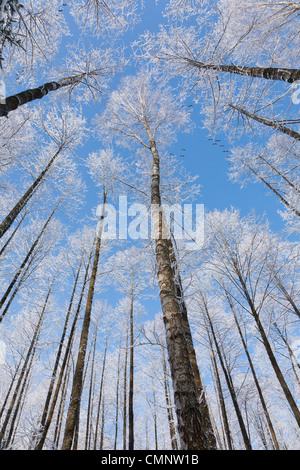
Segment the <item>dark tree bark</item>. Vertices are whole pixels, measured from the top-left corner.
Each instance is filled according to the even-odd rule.
[[[93,343],[91,347],[93,351],[92,358],[90,378],[89,394],[88,398],[87,419],[86,425],[85,446],[85,450],[90,450],[91,440],[92,417],[93,411],[93,400],[94,396],[93,395],[95,384],[94,382],[95,378],[95,359],[97,340],[97,335],[98,323],[97,321],[96,331]],[[86,368],[89,368],[88,362]]]
[[[260,334],[263,343],[272,366],[278,380],[281,386],[292,412],[299,427],[300,427],[300,411],[290,390],[281,370],[274,354],[266,333],[260,319],[259,314],[256,309],[253,301],[248,291],[247,286],[245,282],[237,264],[234,259],[233,262],[236,272],[238,278],[244,295],[247,302],[250,308],[251,314],[255,320],[256,326]]]
[[[133,407],[134,387],[134,344],[133,311],[133,275],[132,273],[131,284],[130,309],[130,347],[129,370],[129,386],[128,409],[128,450],[134,450],[134,411]]]
[[[295,131],[294,130],[283,125],[282,123],[274,121],[271,121],[265,118],[261,117],[260,117],[241,108],[230,104],[229,106],[244,115],[256,121],[283,133],[296,140],[300,140],[300,133]]]
[[[165,398],[166,402],[167,412],[169,428],[172,450],[178,450],[178,445],[176,437],[176,431],[173,413],[172,405],[171,401],[170,390],[168,380],[167,369],[167,365],[165,355],[164,347],[163,345],[161,346],[162,356],[163,374],[164,386]]]
[[[24,383],[26,380],[28,369],[30,369],[31,362],[36,350],[36,346],[44,319],[47,305],[53,288],[53,282],[48,290],[38,321],[35,327],[33,335],[21,370],[15,387],[14,392],[12,397],[3,423],[0,432],[0,448],[6,448],[9,444],[11,439],[13,427],[14,426],[10,427],[9,435],[6,437],[6,432],[12,416],[14,420],[14,411],[18,405],[18,401],[22,395],[22,390]]]
[[[23,359],[23,357],[21,356],[11,380],[10,385],[4,399],[0,412],[0,420],[2,420],[2,417],[4,413],[10,396],[13,389],[15,382],[16,384],[17,376],[18,376],[20,372]]]
[[[65,428],[64,438],[62,446],[62,450],[71,450],[76,423],[77,411],[79,411],[81,399],[83,382],[83,373],[86,353],[88,340],[92,309],[93,299],[99,260],[101,243],[101,234],[97,234],[95,252],[88,294],[87,298],[84,318],[82,328],[79,348],[73,382],[71,396],[66,423]],[[106,198],[104,195],[103,208],[105,208]],[[104,217],[104,212],[101,217],[101,222]]]
[[[175,239],[172,243],[172,237],[168,238],[170,257],[172,263],[175,268],[176,274],[175,280],[176,290],[176,295],[180,302],[182,310],[181,314],[182,318],[182,322],[185,334],[186,341],[193,373],[195,383],[203,421],[203,429],[209,442],[209,448],[216,448],[216,439],[214,433],[204,388],[203,386],[197,361],[196,353],[194,348],[192,335],[188,318],[188,314],[186,304],[184,297],[183,287],[175,253]]]
[[[182,309],[177,294],[177,290],[175,281],[176,275],[170,256],[169,243],[167,239],[163,237],[163,221],[161,207],[160,184],[160,161],[155,141],[147,124],[146,128],[153,158],[151,191],[151,203],[154,210],[154,219],[156,254],[156,258],[158,269],[159,292],[166,334],[166,340],[174,393],[175,408],[177,413],[178,431],[182,450],[212,450],[211,442],[204,429],[204,420],[198,399],[197,387],[195,381],[182,320]]]
[[[247,166],[253,174],[255,174],[257,178],[267,186],[280,200],[288,209],[294,213],[299,217],[300,217],[300,212],[292,206],[291,205],[272,185],[264,178],[258,174],[258,172],[248,165]]]
[[[61,437],[64,419],[64,411],[66,407],[66,404],[68,392],[68,385],[70,381],[71,371],[72,367],[72,363],[71,350],[67,355],[67,360],[62,377],[62,383],[58,390],[58,396],[60,392],[60,397],[58,409],[54,427],[53,440],[55,450],[59,449],[60,437]]]
[[[284,393],[288,402],[295,419],[300,428],[300,411],[292,394],[284,377],[277,361],[274,354],[266,333],[260,320],[259,316],[256,313],[253,315],[259,332],[260,332],[262,340],[275,373]]]
[[[128,329],[126,332],[126,343],[125,352],[124,365],[123,394],[123,450],[127,450],[127,382],[128,352]]]
[[[114,445],[114,450],[118,449],[117,448],[118,429],[119,415],[119,394],[120,374],[120,370],[121,350],[121,341],[120,341],[118,357],[118,364],[117,368],[118,374],[117,373],[116,393],[116,405],[115,422],[115,426]]]
[[[39,426],[40,428],[38,435],[42,435],[46,422],[53,393],[58,371],[59,366],[63,350],[63,346],[65,341],[69,320],[71,314],[73,303],[74,298],[81,269],[82,259],[79,264],[77,272],[74,283],[73,289],[70,300],[68,310],[66,316],[63,330],[59,344],[54,365],[46,398]]]
[[[209,330],[211,333],[221,367],[225,378],[226,382],[233,404],[237,417],[245,446],[246,450],[252,450],[252,446],[249,438],[244,420],[241,411],[238,401],[235,389],[232,382],[231,377],[228,371],[224,362],[223,357],[218,341],[212,321],[208,311],[207,306],[203,298],[205,313],[208,323]]]
[[[107,335],[106,340],[106,342],[104,351],[102,367],[100,383],[99,397],[98,402],[97,413],[95,429],[94,444],[94,450],[99,450],[97,449],[98,441],[98,433],[100,425],[101,405],[102,407],[103,402],[104,388],[104,378],[106,367],[106,361],[108,346],[109,337]],[[100,431],[100,441],[101,439],[101,429]]]
[[[213,369],[213,370],[215,378],[220,406],[223,423],[226,441],[228,450],[233,450],[233,446],[230,428],[228,418],[225,401],[222,388],[217,362],[215,356],[214,351],[211,344],[212,361]]]
[[[0,257],[4,255],[6,250],[8,247],[10,243],[13,239],[18,230],[26,216],[27,215],[23,214],[20,220],[15,228],[9,237],[6,241],[4,245],[2,247],[0,251]]]
[[[228,295],[227,298],[229,304],[241,339],[244,349],[252,374],[256,387],[261,403],[265,416],[269,429],[274,446],[275,450],[280,450],[279,444],[277,438],[273,424],[266,404],[262,390],[260,386],[258,378],[247,346],[246,341],[243,334],[233,305]]]
[[[34,100],[41,99],[45,96],[51,91],[58,90],[61,86],[59,82],[53,82],[46,83],[36,88],[26,90],[15,95],[10,96],[6,98],[5,104],[0,104],[0,116],[8,116],[9,112],[15,110],[19,107]]]
[[[35,250],[37,247],[47,228],[62,200],[64,196],[63,196],[58,203],[46,221],[42,229],[31,246],[19,268],[13,278],[2,297],[0,301],[0,309],[3,307],[9,295],[19,278],[27,264],[30,262],[30,258],[34,255]],[[5,309],[3,313],[1,314],[0,319],[0,324],[5,316],[7,310]]]
[[[85,275],[79,299],[69,335],[60,371],[54,391],[52,400],[51,405],[47,414],[47,418],[44,424],[42,432],[39,440],[35,446],[33,450],[42,450],[52,421],[55,409],[61,388],[65,377],[68,363],[70,356],[75,333],[78,319],[80,312],[86,286],[89,274],[89,270],[90,264],[92,260],[92,249],[87,265],[85,272]],[[54,441],[56,441],[58,432],[58,426],[56,426]],[[61,414],[59,411],[58,418]],[[64,392],[62,395],[64,396]]]
[[[44,179],[48,173],[51,167],[61,151],[61,147],[51,159],[47,165],[44,169],[39,175],[30,187],[6,217],[0,225],[0,239],[11,226],[16,218],[36,191],[41,183]]]
[[[300,380],[298,375],[299,371],[300,373],[300,365],[297,359],[297,356],[296,358],[294,352],[291,348],[286,338],[280,330],[276,322],[273,324],[279,336],[287,348],[289,355],[293,371],[297,382],[300,388]],[[298,373],[297,372],[296,368],[295,370],[295,365],[298,369]]]
[[[205,70],[213,70],[221,72],[230,73],[247,76],[261,78],[269,80],[275,80],[284,81],[288,83],[293,83],[298,80],[300,80],[300,69],[276,68],[251,67],[245,66],[241,66],[221,64],[222,65],[202,63],[187,57],[182,59],[184,61],[190,65],[197,68]]]

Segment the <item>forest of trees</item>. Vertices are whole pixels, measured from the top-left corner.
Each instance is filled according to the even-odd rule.
[[[252,0],[0,0],[0,450],[173,450],[300,450],[300,281],[299,277],[300,185],[300,1]],[[207,204],[201,193],[212,186],[221,205]],[[195,219],[187,207],[204,207],[203,218]],[[205,162],[215,169],[205,174]]]

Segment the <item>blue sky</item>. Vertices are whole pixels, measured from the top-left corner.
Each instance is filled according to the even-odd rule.
[[[230,154],[222,152],[230,149],[230,145],[224,136],[216,135],[215,138],[223,140],[217,145],[213,145],[208,130],[203,129],[200,105],[194,103],[191,95],[188,104],[193,103],[193,119],[196,124],[196,128],[192,134],[182,134],[178,136],[178,142],[170,147],[169,151],[181,159],[180,155],[184,153],[183,163],[190,173],[199,175],[199,182],[202,187],[202,196],[198,203],[203,203],[206,209],[210,211],[215,209],[222,210],[232,206],[240,209],[242,216],[246,216],[253,208],[259,217],[265,213],[274,231],[285,229],[278,210],[283,208],[277,198],[266,189],[263,184],[249,184],[243,189],[236,183],[229,182],[229,163],[226,157]],[[120,38],[128,48],[126,55],[130,56],[131,50],[131,43],[147,30],[153,32],[158,31],[160,24],[166,22],[161,13],[166,2],[161,0],[157,3],[153,0],[145,0],[140,21],[133,29],[128,31]],[[134,74],[139,65],[133,63],[111,81],[111,89],[117,86],[122,76]],[[105,106],[105,98],[100,105],[83,107],[83,111],[90,121],[96,112],[101,112]],[[82,149],[78,149],[78,154],[83,157],[100,146],[94,139],[90,139],[88,144]],[[78,29],[71,26],[73,37],[65,37],[66,43],[77,42]],[[89,207],[95,206],[94,198],[95,194],[92,190],[87,196]],[[70,24],[74,21],[68,14],[68,6],[64,6],[64,10]],[[58,59],[64,56],[66,44],[63,44]],[[45,98],[50,105],[52,97],[52,93]],[[34,102],[31,106],[38,106],[40,103]],[[97,39],[93,39],[97,48]],[[87,176],[89,185],[91,180]],[[24,90],[24,85],[19,88]],[[220,144],[226,146],[220,148]],[[8,90],[8,94],[13,91]],[[186,151],[182,152],[183,147]]]
[[[270,224],[271,229],[275,232],[283,230],[284,225],[278,211],[283,209],[277,198],[266,190],[263,184],[257,184],[249,183],[245,188],[241,189],[239,184],[233,183],[229,180],[229,163],[227,159],[232,144],[230,144],[224,135],[215,135],[214,138],[222,141],[215,144],[208,130],[203,128],[200,104],[193,103],[192,96],[188,98],[187,105],[193,104],[192,118],[196,126],[192,133],[183,133],[178,135],[177,142],[171,145],[168,151],[176,156],[183,164],[190,174],[199,176],[198,181],[202,188],[201,195],[194,203],[204,204],[206,211],[231,209],[231,207],[239,209],[242,217],[247,216],[253,209],[258,216],[265,214]],[[165,0],[160,0],[158,5],[152,0],[145,0],[145,6],[140,23],[131,31],[125,34],[123,40],[130,50],[130,43],[146,30],[156,31],[162,19],[161,14],[161,7],[165,4]],[[81,228],[82,222],[96,228],[97,222],[92,220],[93,212],[100,201],[98,196],[97,189],[83,165],[79,166],[87,183],[86,202],[77,215],[80,220],[74,226],[71,220],[67,220],[62,216],[69,228],[70,234],[77,229]],[[114,308],[122,295],[109,285],[102,291],[102,279],[101,274],[106,257],[100,259],[99,266],[99,281],[100,290],[95,292],[95,300],[107,301]],[[78,149],[77,153],[83,163],[89,154],[103,146],[92,136],[83,147]],[[161,311],[159,296],[142,301],[147,313],[145,322]],[[105,98],[101,104],[83,106],[83,113],[87,118],[90,124],[95,113],[99,113],[105,108]],[[63,292],[57,296],[61,308],[65,300],[69,300],[71,289],[70,283],[62,286]],[[117,87],[123,75],[132,75],[135,70],[133,64],[121,74],[116,76],[111,83],[111,89]],[[43,98],[43,103],[51,104],[55,102],[55,91]],[[129,158],[130,150],[116,149],[119,154]],[[40,105],[40,101],[34,101],[27,106],[37,107]],[[129,247],[124,243],[116,247],[120,250]],[[248,138],[244,138],[241,142],[247,142]],[[114,254],[114,246],[109,254]],[[61,58],[65,48],[63,44]],[[66,36],[66,41],[71,40]],[[77,38],[73,37],[75,43]]]
[[[202,188],[201,196],[196,202],[204,204],[206,211],[221,210],[232,207],[240,209],[241,216],[247,216],[253,209],[259,217],[265,214],[270,223],[271,229],[275,231],[280,231],[284,229],[284,225],[278,211],[283,209],[277,198],[261,184],[248,183],[246,187],[240,189],[240,185],[229,180],[229,163],[227,159],[228,154],[223,151],[230,151],[231,145],[227,140],[225,136],[215,135],[215,139],[222,139],[218,144],[214,145],[208,130],[203,128],[200,104],[195,104],[191,95],[188,99],[187,104],[193,104],[192,118],[196,126],[193,132],[188,134],[183,133],[178,135],[178,141],[167,150],[178,157],[186,168],[192,175],[196,174],[199,176],[198,181]],[[131,43],[147,30],[153,32],[158,30],[161,23],[167,21],[162,17],[161,10],[165,4],[164,0],[157,3],[153,0],[145,2],[145,6],[142,12],[140,21],[133,29],[128,31],[121,39],[128,48],[127,53],[130,57],[131,49]],[[89,176],[85,174],[88,187],[86,196],[87,202],[80,214],[90,217],[93,209],[98,203],[96,189]],[[83,113],[88,119],[90,124],[95,113],[101,113],[105,106],[105,98],[100,104],[83,106]],[[76,153],[84,160],[89,153],[103,146],[91,137],[86,145]],[[139,67],[134,62],[111,81],[110,88],[117,87],[123,75],[133,75]],[[66,42],[77,42],[78,30],[74,28],[72,38],[66,37]],[[53,92],[43,99],[50,104],[55,95]],[[63,44],[59,58],[64,56],[65,50],[65,44]],[[119,153],[128,156],[124,150],[118,149]],[[28,106],[38,106],[39,102],[34,102]],[[73,20],[67,15],[71,25]],[[23,84],[19,89],[25,89]],[[68,7],[64,7],[66,14]],[[98,41],[94,39],[96,47]],[[247,143],[247,137],[243,140]],[[9,94],[13,90],[8,90]],[[184,158],[180,157],[184,153]]]
[[[188,102],[193,104],[192,117],[197,126],[191,134],[180,134],[176,143],[171,146],[168,150],[182,160],[185,167],[190,173],[199,175],[198,183],[202,186],[202,194],[197,202],[204,204],[206,210],[211,211],[215,209],[222,210],[232,207],[240,209],[241,216],[247,216],[253,209],[258,216],[265,214],[269,221],[272,230],[279,231],[284,230],[284,224],[277,210],[284,209],[276,197],[261,184],[249,183],[245,188],[240,188],[240,185],[229,180],[229,163],[227,159],[228,153],[224,153],[224,149],[229,151],[231,146],[225,136],[215,135],[214,138],[223,140],[214,146],[208,130],[203,128],[200,106],[194,103],[191,96]],[[146,1],[141,20],[132,31],[127,32],[122,39],[129,47],[128,54],[130,50],[130,43],[146,30],[157,31],[161,22],[165,21],[161,14],[161,8],[165,2],[150,2]],[[117,86],[122,76],[134,74],[135,69],[132,64],[123,73],[116,76],[111,84],[111,88]],[[95,141],[91,140],[84,150],[79,150],[79,155],[95,150]],[[88,197],[88,205],[94,206],[94,195],[93,191]],[[97,112],[101,112],[105,106],[105,101],[97,106]],[[91,119],[95,111],[94,107],[89,107],[88,113]],[[184,158],[180,157],[184,153]]]

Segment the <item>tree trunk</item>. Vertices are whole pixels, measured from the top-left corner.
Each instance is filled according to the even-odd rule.
[[[53,396],[52,401],[42,432],[39,442],[35,446],[34,450],[42,450],[48,433],[49,428],[51,424],[59,394],[63,380],[67,365],[70,355],[74,338],[77,323],[80,311],[86,285],[89,273],[89,269],[92,256],[92,250],[87,265],[87,266],[79,300],[72,324],[67,343],[65,352],[60,371],[59,375]]]
[[[46,421],[53,392],[61,357],[64,343],[67,331],[68,324],[72,308],[74,298],[80,273],[81,268],[82,260],[81,260],[78,267],[77,274],[75,280],[67,313],[65,320],[64,326],[59,345],[52,373],[48,390],[40,423],[40,429],[39,434],[41,434],[45,426]]]
[[[10,402],[8,410],[0,432],[0,448],[5,448],[8,444],[5,439],[5,434],[12,414],[19,398],[22,387],[29,366],[30,368],[31,359],[34,354],[37,342],[40,332],[44,318],[46,309],[52,289],[53,283],[49,289],[37,324],[35,328],[33,336],[26,355],[14,392],[14,393]]]
[[[0,251],[0,258],[3,254],[4,256],[5,251],[9,245],[12,240],[13,240],[14,236],[18,230],[21,224],[27,215],[23,214],[20,221],[19,221],[17,225],[7,240],[3,246]]]
[[[241,108],[230,104],[229,106],[244,115],[256,121],[281,132],[287,135],[296,140],[300,140],[300,133],[293,130],[293,129],[285,127],[284,125],[279,122],[267,120],[267,119],[260,117]]]
[[[254,315],[253,315],[259,332],[260,332],[261,337],[272,366],[278,380],[282,388],[290,407],[296,421],[300,428],[300,411],[290,390],[286,382],[279,366],[275,357],[272,349],[259,317],[255,311]]]
[[[0,117],[3,116],[7,117],[10,112],[17,109],[18,107],[28,103],[34,100],[41,99],[46,96],[49,92],[57,90],[62,87],[73,86],[80,83],[82,79],[86,74],[82,74],[72,77],[67,77],[59,80],[46,83],[38,87],[31,89],[25,90],[15,95],[6,98],[5,104],[0,104]]]
[[[176,438],[176,431],[174,421],[172,406],[169,387],[168,381],[167,370],[167,365],[164,351],[164,347],[163,344],[161,348],[162,352],[163,375],[164,384],[164,388],[168,419],[170,435],[171,444],[172,450],[178,450],[178,446]]]
[[[108,346],[108,337],[107,335],[106,341],[103,359],[102,370],[101,374],[100,387],[98,405],[97,410],[97,414],[95,430],[94,443],[94,450],[97,450],[98,433],[100,418],[102,401],[103,401],[104,380],[105,369],[106,365],[106,358]],[[100,434],[101,436],[101,431]]]
[[[250,296],[245,282],[240,272],[236,263],[234,262],[235,269],[238,277],[246,299],[251,311],[251,313],[255,321],[258,330],[260,334],[268,356],[271,363],[276,376],[282,388],[288,402],[290,406],[292,412],[299,427],[300,427],[300,412],[287,384],[279,366],[276,359],[262,324],[260,320],[259,315],[256,310],[255,306]]]
[[[29,250],[20,267],[16,273],[14,277],[10,283],[0,301],[0,309],[2,308],[14,286],[26,265],[29,261],[35,250],[39,242],[46,230],[50,222],[61,202],[64,196],[59,200],[59,201],[45,223],[42,229]],[[6,311],[0,316],[0,324],[5,316]]]
[[[212,64],[205,64],[189,58],[182,59],[194,67],[201,69],[209,70],[213,70],[221,72],[225,72],[257,78],[263,78],[269,80],[275,80],[284,81],[288,83],[293,83],[300,79],[300,69],[274,68],[252,67],[243,66],[229,65],[224,64],[220,65]]]
[[[64,417],[64,412],[66,405],[68,390],[68,385],[70,381],[70,378],[72,366],[72,361],[71,352],[70,350],[68,355],[67,353],[67,362],[66,362],[64,374],[62,374],[62,380],[61,393],[56,419],[54,429],[53,440],[56,451],[59,449],[59,445],[60,437],[62,433],[62,429]],[[59,395],[60,390],[59,388],[58,393]]]
[[[33,89],[29,89],[12,96],[6,98],[5,104],[0,104],[0,116],[7,116],[10,111],[16,110],[20,106],[30,102],[37,99],[41,99],[51,91],[56,90],[61,87],[58,82],[50,82],[43,85]]]
[[[281,281],[275,276],[276,282],[277,285],[279,290],[281,291],[292,307],[292,308],[294,312],[299,318],[300,320],[300,310],[295,303],[293,299],[286,289]]]
[[[229,423],[227,413],[225,401],[222,389],[222,387],[219,373],[217,363],[212,345],[211,344],[212,359],[213,369],[217,388],[218,396],[220,404],[221,411],[225,434],[227,445],[228,450],[233,450],[232,438],[231,435]]]
[[[97,340],[97,335],[98,323],[97,321],[96,331],[94,340],[94,344],[92,345],[93,351],[91,368],[90,379],[89,395],[88,399],[87,420],[86,425],[85,446],[85,450],[89,450],[90,449],[91,439],[91,426],[92,422],[93,406],[93,392],[95,384],[94,383],[94,379],[95,359]]]
[[[103,450],[104,440],[104,434],[105,416],[104,398],[104,396],[103,395],[102,406],[102,410],[101,425],[100,442],[99,450],[101,451]]]
[[[194,348],[192,335],[188,318],[187,308],[185,303],[182,283],[175,253],[175,240],[172,244],[171,236],[168,240],[169,245],[170,257],[172,263],[175,268],[176,275],[175,279],[176,289],[176,295],[180,302],[182,309],[181,313],[183,326],[185,334],[188,351],[193,373],[203,421],[203,429],[207,438],[210,442],[208,444],[211,449],[216,448],[216,439],[214,433],[204,389],[201,378],[197,360],[196,353]]]
[[[159,158],[155,141],[148,127],[147,131],[153,158],[151,194],[151,201],[154,219],[156,254],[156,258],[158,269],[158,275],[159,291],[166,334],[166,340],[174,392],[174,398],[178,425],[178,429],[182,450],[212,450],[209,439],[204,430],[204,419],[202,415],[191,363],[188,351],[186,338],[182,320],[182,309],[177,294],[174,269],[170,258],[169,241],[162,236],[163,228],[163,222],[161,210],[160,181]]]
[[[285,338],[283,334],[280,330],[275,321],[274,326],[275,328],[283,342],[286,346],[288,351],[292,367],[295,377],[300,388],[300,382],[299,377],[295,368],[295,364],[300,371],[300,365],[293,351],[288,343],[287,339]]]
[[[131,284],[130,309],[130,344],[129,375],[129,385],[128,408],[128,450],[134,450],[134,416],[133,403],[134,389],[133,391],[134,385],[134,345],[133,322],[133,275],[132,273]]]
[[[44,169],[25,193],[6,217],[0,225],[0,239],[11,226],[14,221],[18,215],[22,210],[38,188],[41,183],[42,182],[52,166],[54,162],[60,153],[62,149],[61,146]]]
[[[0,411],[0,422],[1,420],[3,415],[8,401],[14,385],[17,379],[22,362],[23,358],[22,355],[18,363],[12,378],[7,392]]]
[[[98,263],[100,254],[101,240],[105,207],[106,203],[106,194],[104,194],[103,207],[100,223],[100,227],[99,232],[96,236],[96,245],[94,259],[86,304],[86,306],[81,335],[79,348],[73,382],[71,396],[66,423],[65,428],[64,438],[62,446],[62,450],[71,450],[76,421],[76,415],[80,408],[80,404],[82,392],[83,380],[83,373],[86,353],[88,340],[91,317],[94,292],[98,267]]]
[[[32,352],[31,356],[23,381],[16,404],[14,411],[11,417],[10,425],[5,440],[5,445],[8,449],[13,443],[13,438],[17,430],[17,426],[16,423],[19,413],[22,409],[22,403],[25,399],[26,391],[29,385],[29,378],[36,350],[36,345],[35,345]]]
[[[3,318],[4,318],[8,311],[12,302],[19,291],[24,282],[25,282],[26,276],[33,262],[34,258],[34,252],[33,255],[29,260],[27,264],[22,271],[22,273],[18,281],[16,286],[15,286],[13,291],[8,300],[1,314],[0,318],[0,322],[1,322]]]
[[[246,166],[256,175],[258,179],[262,182],[277,196],[284,205],[288,207],[288,209],[295,213],[299,218],[300,216],[300,212],[298,211],[290,205],[290,203],[269,183],[262,177],[257,173],[258,172],[248,165]]]
[[[286,183],[293,189],[297,192],[299,193],[299,189],[283,174],[271,163],[263,156],[262,155],[258,155],[259,159],[263,161],[270,169]]]
[[[115,427],[114,446],[114,452],[117,448],[118,428],[119,407],[119,393],[120,373],[120,369],[121,349],[121,344],[120,342],[118,357],[118,362],[117,371],[118,369],[116,388],[116,404],[115,423]]]
[[[237,398],[235,390],[230,376],[225,365],[221,351],[218,342],[213,325],[212,321],[209,314],[206,304],[204,306],[205,308],[206,316],[216,349],[217,353],[221,366],[223,372],[225,377],[228,389],[230,393],[239,424],[241,432],[244,442],[246,450],[252,450],[251,442],[248,435],[244,421]]]
[[[153,396],[153,411],[154,429],[154,433],[155,447],[155,451],[157,451],[159,449],[158,444],[158,433],[157,422],[156,397],[155,390],[152,382]]]
[[[240,336],[244,349],[245,353],[247,357],[252,374],[257,390],[261,403],[269,428],[272,438],[275,450],[280,450],[279,444],[277,438],[269,412],[259,383],[250,354],[249,353],[248,348],[239,323],[233,306],[228,296],[227,295],[227,299],[229,304]]]
[[[126,346],[125,350],[124,371],[124,381],[123,400],[123,450],[127,450],[127,366],[128,346],[128,329],[126,332]]]

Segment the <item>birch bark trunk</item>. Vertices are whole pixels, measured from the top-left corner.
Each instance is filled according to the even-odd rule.
[[[145,124],[153,157],[151,195],[151,201],[153,213],[158,274],[159,291],[166,334],[166,340],[174,393],[174,399],[177,418],[181,450],[214,450],[204,428],[204,418],[201,411],[192,367],[190,359],[182,317],[182,309],[177,293],[174,267],[171,262],[168,238],[162,237],[165,230],[163,217],[161,209],[160,180],[160,161],[154,138],[151,133],[150,128]]]
[[[0,433],[0,448],[5,448],[9,443],[11,437],[11,433],[9,433],[9,437],[5,438],[7,428],[14,410],[15,406],[18,406],[18,401],[20,397],[20,392],[22,392],[22,387],[24,383],[24,378],[26,378],[26,375],[36,348],[36,344],[41,330],[45,315],[46,308],[53,288],[53,284],[52,283],[48,290],[43,306],[42,310],[35,328],[34,333],[27,352],[17,383],[6,414],[5,419],[1,428]]]
[[[83,284],[81,290],[80,296],[72,324],[68,339],[66,346],[65,352],[61,366],[60,372],[58,378],[53,395],[52,401],[45,421],[39,441],[35,444],[34,450],[42,450],[52,421],[55,409],[64,378],[67,368],[68,363],[70,356],[78,319],[80,311],[85,289],[89,273],[89,269],[91,261],[91,255],[90,255],[86,269]],[[60,414],[58,412],[58,417]]]
[[[18,215],[22,210],[38,188],[41,183],[49,171],[54,162],[60,153],[61,151],[61,147],[54,155],[44,169],[25,193],[6,217],[0,225],[0,239],[11,226],[14,221]]]
[[[101,213],[99,232],[96,236],[96,244],[91,277],[89,287],[81,335],[75,371],[74,375],[70,402],[67,417],[65,428],[64,437],[61,450],[71,450],[77,418],[77,412],[79,411],[82,392],[84,366],[88,340],[92,309],[93,299],[99,260],[101,243],[101,239],[103,227],[103,221],[105,213],[106,199],[107,195],[104,192],[103,200],[102,215]]]
[[[260,386],[250,354],[247,346],[246,341],[242,332],[241,327],[238,321],[236,313],[231,301],[227,295],[228,302],[234,318],[244,349],[245,353],[247,357],[252,374],[258,393],[261,403],[269,428],[271,436],[273,441],[274,447],[276,450],[280,450],[279,444],[277,438],[271,418],[264,398],[262,390]]]
[[[129,376],[129,385],[128,422],[128,450],[134,450],[134,416],[133,403],[134,389],[133,391],[134,385],[134,343],[133,320],[133,274],[132,272],[131,283],[130,308],[130,356],[129,363],[130,367]]]
[[[280,367],[273,352],[273,350],[269,341],[266,333],[260,319],[259,314],[256,309],[253,301],[248,291],[247,286],[237,265],[235,261],[233,261],[234,266],[242,288],[247,302],[250,308],[251,313],[255,321],[258,330],[270,361],[276,376],[281,386],[285,396],[288,402],[295,419],[300,428],[300,411],[284,377]]]
[[[233,105],[232,104],[228,106],[232,107],[231,108],[236,110],[242,114],[256,121],[281,132],[287,135],[296,140],[300,140],[300,133],[295,131],[294,130],[283,125],[282,123],[274,121],[271,121],[262,117],[260,117],[241,108]]]
[[[183,60],[194,67],[201,69],[218,71],[253,77],[261,78],[269,80],[275,80],[284,81],[288,83],[293,83],[298,80],[300,80],[300,69],[278,68],[272,68],[240,66],[223,64],[219,65],[215,64],[210,64],[202,63],[192,59],[188,58],[183,58]]]
[[[223,359],[222,353],[220,349],[213,324],[206,305],[205,303],[205,312],[209,327],[217,353],[221,366],[223,372],[225,377],[227,386],[229,391],[237,417],[245,446],[246,450],[252,450],[252,446],[249,438],[244,420],[241,411],[238,401],[235,389],[233,385],[231,377],[227,369]]]
[[[32,101],[36,100],[41,99],[46,96],[49,92],[57,90],[62,87],[73,86],[81,82],[82,78],[87,74],[82,74],[77,76],[71,77],[67,77],[56,81],[48,82],[38,87],[31,89],[25,90],[17,94],[7,97],[4,104],[0,104],[0,117],[3,116],[7,117],[10,112],[15,110],[19,107]]]

